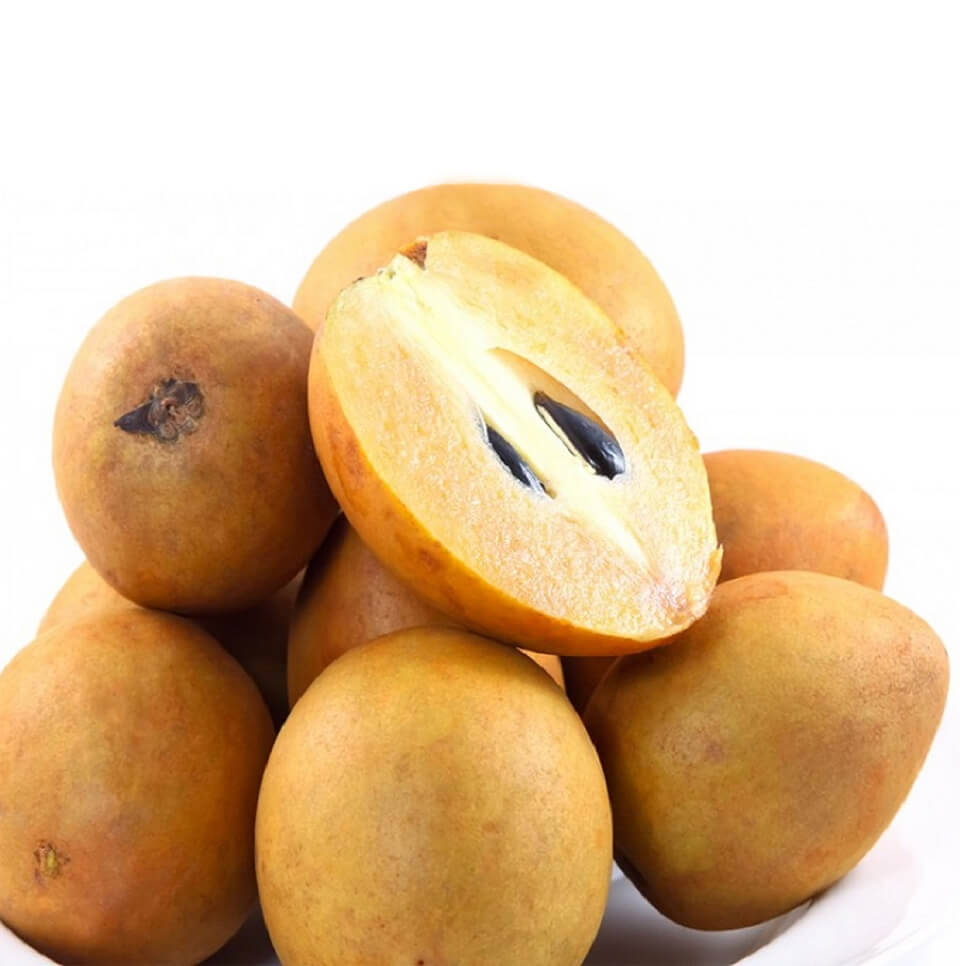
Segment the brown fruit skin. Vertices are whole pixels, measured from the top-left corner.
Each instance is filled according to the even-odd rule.
[[[886,828],[909,791],[929,749],[943,711],[949,676],[946,650],[929,626],[905,607],[860,584],[820,574],[794,571],[755,574],[719,585],[707,614],[667,647],[620,659],[592,696],[585,719],[604,766],[614,814],[615,850],[621,867],[659,910],[680,924],[704,930],[749,926],[782,913],[834,883],[857,863]]]
[[[218,279],[186,278],[157,283],[122,300],[90,331],[71,365],[56,409],[53,460],[58,491],[68,522],[93,568],[122,595],[145,606],[193,614],[240,610],[265,600],[302,570],[337,512],[311,445],[306,406],[306,383],[312,333],[289,309],[256,288]],[[138,408],[168,378],[195,383],[203,394],[203,411],[193,432],[168,441],[117,427],[114,421]]]
[[[182,964],[199,962],[218,949],[242,924],[254,900],[253,830],[259,781],[274,737],[270,719],[256,688],[234,660],[193,623],[168,615],[129,608],[107,611],[53,628],[15,656],[0,678],[0,918],[34,947],[62,963]]]
[[[885,521],[871,497],[849,478],[823,464],[785,453],[756,450],[724,450],[703,455],[707,469],[717,533],[724,550],[720,581],[729,580],[752,573],[776,570],[810,570],[851,580],[880,591],[883,587],[888,561],[888,541]]]
[[[215,638],[236,659],[257,685],[270,711],[275,727],[279,728],[287,715],[286,668],[287,639],[296,597],[303,578],[301,574],[266,601],[239,613],[194,618],[195,622]],[[88,616],[105,609],[139,608],[108,585],[86,561],[74,571],[52,601],[38,628],[38,636],[58,624]]]
[[[611,838],[609,806],[600,766],[583,726],[560,690],[516,650],[454,629],[420,628],[387,635],[347,653],[320,675],[297,704],[276,743],[263,779],[257,815],[257,874],[264,919],[280,960],[287,966],[385,966],[400,963],[518,966],[580,966],[600,925],[609,885]]]
[[[334,526],[325,544],[308,568],[290,626],[287,668],[287,690],[290,708],[296,703],[312,682],[327,666],[347,651],[387,633],[420,626],[458,626],[455,622],[423,601],[381,564],[349,524],[344,516]],[[524,652],[547,672],[562,689],[564,681],[560,660],[557,656]]]
[[[560,196],[540,189],[516,184],[459,183],[427,187],[402,195],[371,209],[344,228],[317,256],[299,287],[292,308],[314,329],[320,325],[328,308],[340,290],[358,278],[371,274],[420,236],[452,229],[487,235],[526,252],[560,272],[592,299],[626,332],[662,382],[676,396],[681,384],[684,364],[683,330],[670,294],[648,260],[626,236],[595,213]]]

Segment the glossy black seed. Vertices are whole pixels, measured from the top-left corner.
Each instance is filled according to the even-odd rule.
[[[485,424],[488,442],[500,460],[510,471],[515,478],[528,487],[538,493],[546,493],[543,484],[530,467],[511,444],[493,428]]]
[[[570,445],[596,473],[611,479],[624,472],[626,467],[624,454],[617,440],[593,420],[574,409],[549,397],[546,393],[538,391],[534,396],[534,404],[545,422],[562,433]]]

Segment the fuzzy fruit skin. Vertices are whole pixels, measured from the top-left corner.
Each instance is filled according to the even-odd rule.
[[[593,212],[558,195],[533,187],[511,184],[460,183],[431,186],[402,195],[373,208],[345,227],[317,256],[298,289],[292,307],[315,330],[339,291],[356,279],[373,273],[418,237],[452,229],[484,234],[532,255],[567,277],[622,327],[666,387],[676,396],[681,384],[684,364],[684,345],[681,324],[670,295],[650,262],[624,234]]]
[[[419,598],[379,562],[344,517],[334,525],[324,545],[308,568],[291,623],[287,661],[287,691],[291,708],[318,675],[339,656],[372,639],[391,632],[422,626],[457,626],[452,620]],[[564,682],[560,659],[553,655],[524,652],[550,675],[562,689]]]
[[[155,284],[120,301],[89,333],[68,371],[55,414],[53,458],[57,487],[69,524],[92,566],[122,595],[145,606],[191,614],[235,611],[263,601],[293,578],[322,540],[337,511],[310,443],[305,395],[312,333],[289,309],[259,290],[234,282],[205,278],[182,278]],[[119,428],[114,421],[141,406],[154,387],[171,378],[199,385],[204,409],[195,431],[171,441]]]
[[[347,653],[320,675],[294,708],[275,745],[263,780],[257,814],[257,876],[265,922],[279,957],[287,966],[377,966],[400,963],[520,966],[578,966],[584,959],[601,921],[609,883],[611,836],[609,805],[599,763],[582,724],[559,688],[514,649],[450,628],[420,628],[387,635]]]
[[[678,923],[703,930],[749,926],[787,911],[836,881],[859,861],[888,825],[910,789],[931,744],[944,708],[949,676],[946,650],[930,626],[900,604],[856,583],[816,573],[787,571],[755,574],[719,585],[706,615],[667,647],[620,659],[595,692],[584,719],[603,761],[614,814],[615,848],[620,865],[656,907]]]
[[[236,659],[257,685],[269,709],[275,726],[279,728],[287,715],[286,668],[287,639],[296,598],[303,576],[299,575],[265,602],[237,613],[194,618],[195,622],[215,638]],[[109,609],[138,607],[107,584],[86,561],[73,572],[52,601],[37,630],[38,636],[58,624]]]
[[[852,580],[879,591],[883,587],[888,561],[888,536],[883,516],[872,498],[852,480],[823,464],[791,454],[757,450],[725,450],[703,455],[707,469],[717,533],[724,550],[720,581],[724,581],[762,571],[783,570],[808,570]]]
[[[0,675],[0,910],[0,918],[34,947],[59,961],[73,963],[183,964],[200,962],[220,947],[242,924],[255,898],[253,831],[258,785],[274,735],[269,715],[255,687],[236,662],[193,623],[171,616],[127,607],[54,627],[17,655]]]

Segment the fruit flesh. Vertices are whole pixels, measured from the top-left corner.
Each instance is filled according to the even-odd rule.
[[[281,961],[295,964],[496,963],[506,966],[575,966],[582,962],[600,924],[609,883],[610,839],[609,809],[600,766],[581,723],[559,689],[516,650],[452,629],[422,628],[388,635],[349,652],[320,675],[297,704],[279,738],[264,776],[257,816],[257,875],[265,921]]]
[[[186,620],[127,607],[55,626],[18,654],[0,675],[0,881],[0,918],[37,949],[64,963],[198,963],[222,945],[240,926],[254,901],[253,828],[258,785],[274,734],[269,716],[252,682],[212,638]]]
[[[601,682],[588,706],[585,720],[603,762],[614,814],[615,847],[624,869],[658,909],[682,925],[704,929],[739,928],[776,916],[824,889],[851,869],[874,843],[904,800],[925,758],[942,713],[949,679],[944,645],[923,621],[891,599],[853,582],[814,573],[792,571],[755,574],[719,585],[707,615],[667,647],[619,660]]]
[[[334,526],[325,544],[307,571],[291,625],[287,665],[289,705],[293,706],[316,677],[341,654],[384,634],[420,626],[455,626],[449,618],[419,598],[380,563],[345,519],[341,518]],[[524,652],[537,663],[563,688],[564,682],[560,661],[556,656]]]
[[[887,532],[883,517],[871,497],[849,478],[822,464],[790,454],[755,450],[729,450],[704,454],[719,542],[725,549],[720,581],[732,579],[754,572],[786,569],[809,570],[849,579],[878,590],[883,588],[888,556]]]
[[[321,541],[337,511],[311,447],[306,407],[306,381],[312,333],[287,307],[254,288],[226,280],[191,278],[157,283],[121,301],[91,330],[72,363],[57,406],[54,431],[54,468],[58,490],[69,524],[94,569],[122,595],[145,606],[193,614],[235,611],[265,600],[295,576]]]
[[[479,236],[444,232],[425,243],[424,266],[399,255],[386,270],[345,290],[329,313],[315,346],[310,379],[311,425],[328,480],[352,524],[386,564],[421,595],[456,620],[534,650],[561,653],[622,653],[680,630],[703,611],[719,567],[705,475],[694,438],[672,400],[612,324],[562,277],[521,253]],[[625,453],[627,471],[611,480],[591,470],[538,413],[534,401],[540,372],[603,421]],[[489,445],[483,428],[487,414],[544,481],[548,499],[519,483]]]
[[[565,276],[609,315],[674,396],[679,390],[683,373],[684,349],[682,329],[672,298],[649,261],[625,235],[590,210],[555,194],[528,186],[503,184],[448,184],[429,187],[395,198],[365,213],[341,231],[316,258],[298,289],[292,307],[314,329],[319,327],[340,290],[360,277],[372,274],[414,239],[450,230],[478,233],[499,240],[534,257]]]

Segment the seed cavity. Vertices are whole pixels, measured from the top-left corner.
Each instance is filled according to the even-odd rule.
[[[488,443],[500,460],[518,481],[538,494],[546,495],[545,487],[529,465],[514,447],[502,435],[489,425],[485,423],[485,427]]]
[[[155,385],[148,398],[143,404],[119,417],[114,423],[115,427],[132,434],[150,435],[163,442],[174,442],[181,436],[195,432],[204,413],[204,396],[196,383],[171,378]]]
[[[579,456],[599,475],[612,479],[625,471],[626,465],[623,451],[616,439],[597,423],[582,413],[552,398],[542,391],[534,393],[534,404],[541,418],[561,439],[572,453]]]

